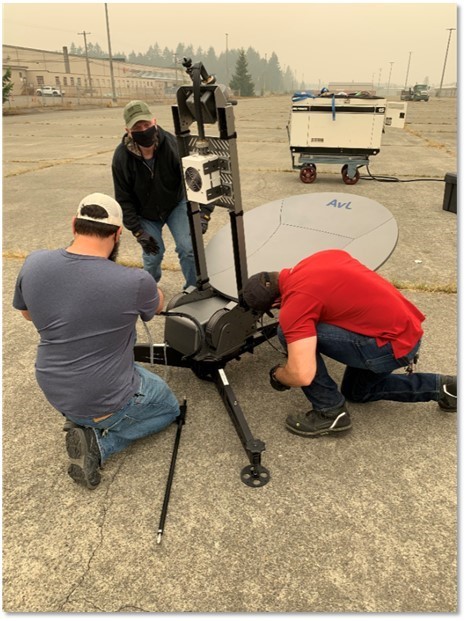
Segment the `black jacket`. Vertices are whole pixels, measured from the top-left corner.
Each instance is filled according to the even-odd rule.
[[[122,208],[123,212],[123,220],[125,227],[134,233],[141,229],[140,222],[140,217],[150,220],[165,220],[169,214],[185,196],[181,168],[176,139],[173,135],[158,126],[158,144],[154,154],[155,159],[154,170],[145,162],[137,145],[126,133],[120,144],[115,150],[112,163],[112,170],[115,198]]]

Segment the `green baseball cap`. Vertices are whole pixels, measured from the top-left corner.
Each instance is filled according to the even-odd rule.
[[[147,104],[140,100],[133,100],[128,103],[125,107],[123,113],[124,115],[125,125],[128,129],[132,129],[135,124],[140,121],[151,121],[154,117]]]

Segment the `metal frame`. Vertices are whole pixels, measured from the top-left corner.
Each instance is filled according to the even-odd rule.
[[[269,481],[270,473],[260,462],[266,443],[254,437],[225,372],[226,363],[246,353],[253,353],[255,347],[276,334],[277,321],[259,326],[260,314],[245,305],[242,294],[243,286],[248,279],[247,262],[233,106],[236,102],[229,99],[225,87],[215,84],[215,78],[208,75],[201,62],[192,66],[191,59],[184,59],[184,65],[193,82],[193,86],[181,86],[177,92],[177,105],[172,107],[175,130],[181,159],[204,155],[210,166],[216,155],[221,187],[215,189],[215,206],[229,209],[237,289],[237,301],[228,300],[212,287],[209,280],[200,220],[201,204],[188,199],[188,210],[197,276],[196,287],[190,287],[167,304],[164,344],[136,344],[134,350],[135,360],[140,362],[190,368],[198,378],[214,382],[226,408],[249,460],[249,465],[241,470],[241,481],[251,487],[261,487]],[[205,136],[204,123],[217,125],[217,135]],[[205,321],[206,310],[216,305],[220,308]],[[198,134],[191,134],[190,127],[197,122]]]

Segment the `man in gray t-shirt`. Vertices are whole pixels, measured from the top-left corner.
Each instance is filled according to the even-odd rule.
[[[134,362],[135,325],[139,316],[146,322],[163,309],[163,295],[150,275],[141,269],[123,267],[114,262],[122,229],[122,213],[119,204],[109,196],[95,192],[82,200],[73,222],[74,241],[67,249],[35,251],[28,256],[18,276],[12,305],[34,324],[40,336],[36,365],[36,378],[48,401],[70,421],[66,439],[67,451],[71,461],[68,472],[74,480],[93,490],[100,482],[99,468],[111,454],[121,451],[133,441],[162,430],[180,414],[177,399],[163,380]]]

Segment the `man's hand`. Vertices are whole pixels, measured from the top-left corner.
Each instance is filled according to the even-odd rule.
[[[201,213],[200,217],[201,223],[202,233],[203,235],[206,233],[211,218],[209,214],[205,213]]]
[[[273,388],[278,391],[282,391],[289,390],[290,386],[285,385],[280,382],[275,376],[275,371],[281,366],[277,364],[276,366],[275,366],[269,371],[270,383],[272,387]]]
[[[147,233],[142,230],[135,234],[136,239],[141,245],[145,253],[150,254],[157,255],[160,249],[158,245],[154,238]]]

